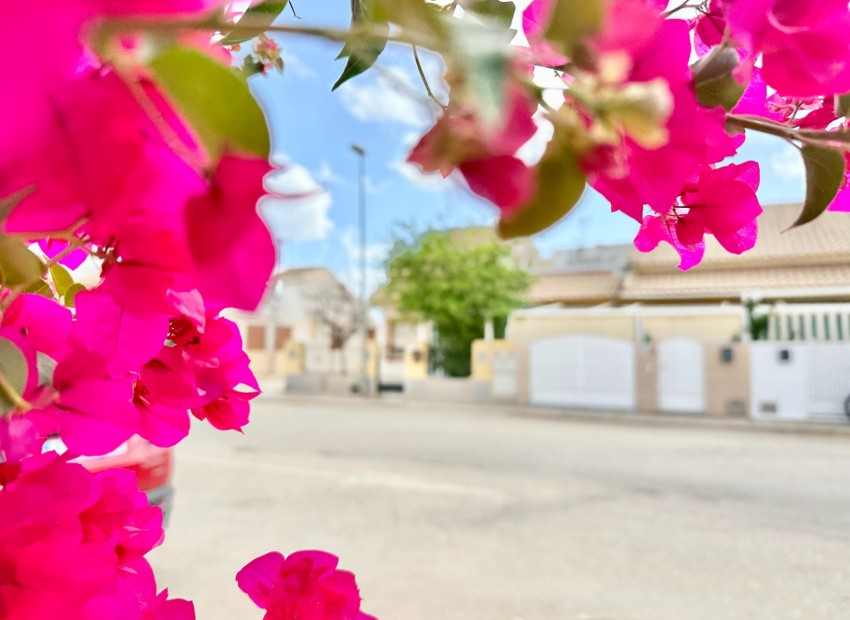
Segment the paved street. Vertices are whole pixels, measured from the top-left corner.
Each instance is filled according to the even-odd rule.
[[[839,620],[850,617],[850,439],[846,436],[803,436],[697,428],[659,428],[534,419],[482,407],[300,399],[259,401],[245,435],[219,433],[201,424],[177,451],[177,502],[165,546],[152,555],[160,580],[174,595],[196,599],[199,620],[261,619],[262,615],[237,589],[232,576],[246,561],[269,550],[328,549],[340,555],[342,566],[356,571],[365,600],[362,608],[384,620]]]

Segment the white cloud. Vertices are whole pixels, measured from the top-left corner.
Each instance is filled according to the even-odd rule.
[[[309,241],[325,239],[333,229],[333,223],[327,215],[332,203],[330,194],[320,185],[307,168],[296,163],[285,163],[281,170],[270,174],[264,180],[265,187],[271,192],[284,195],[284,197],[266,196],[259,203],[260,213],[271,229],[275,239],[282,241]]]
[[[345,179],[335,172],[327,161],[323,160],[315,172],[315,177],[318,182],[325,186],[332,185],[337,185],[345,183]]]
[[[421,85],[415,83],[409,74],[397,66],[379,70],[378,69],[345,83],[339,90],[342,103],[351,115],[363,122],[393,123],[416,128],[424,128],[433,120],[433,111],[429,102],[423,98]]]
[[[397,172],[411,183],[422,189],[435,192],[445,190],[450,179],[445,179],[438,173],[423,173],[419,167],[404,160],[398,160],[389,164],[389,167]]]
[[[802,159],[796,149],[788,147],[773,155],[770,160],[771,169],[782,181],[802,180],[805,176],[805,168]]]
[[[302,59],[288,50],[284,49],[282,53],[284,64],[284,72],[288,71],[298,77],[305,79],[315,79],[317,76],[316,72]]]

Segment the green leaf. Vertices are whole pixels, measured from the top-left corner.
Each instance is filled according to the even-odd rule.
[[[839,95],[834,95],[834,109],[837,117],[847,117],[850,113],[850,93]]]
[[[390,22],[400,25],[406,32],[412,35],[424,36],[433,39],[430,45],[422,45],[437,51],[441,50],[446,39],[446,21],[438,5],[420,0],[365,0],[366,5],[371,21],[379,23]]]
[[[78,292],[87,290],[85,286],[79,283],[74,283],[65,291],[63,299],[63,303],[66,307],[73,308],[75,304],[75,298]]]
[[[238,33],[233,33],[226,36],[219,42],[224,45],[234,45],[251,39],[263,33],[274,21],[282,12],[288,4],[288,0],[265,0],[265,1],[250,7],[245,13],[238,23],[240,29]],[[249,28],[250,30],[246,33],[242,28]]]
[[[39,279],[24,290],[25,293],[36,294],[49,299],[54,299],[55,296],[54,292],[46,281]]]
[[[30,185],[6,197],[0,199],[0,222],[2,222],[6,219],[13,208],[31,194],[35,189],[35,185]]]
[[[150,63],[150,67],[157,82],[171,101],[189,122],[196,132],[212,158],[216,160],[226,148],[231,147],[262,157],[268,157],[270,146],[269,132],[263,111],[250,92],[246,81],[234,71],[198,50],[180,47],[171,47],[154,58]]]
[[[46,272],[45,264],[35,255],[31,252],[22,241],[16,238],[0,234],[0,284],[8,288],[25,287],[39,280]]]
[[[582,196],[585,186],[585,175],[578,163],[575,153],[565,146],[565,141],[559,137],[556,125],[556,133],[538,167],[537,191],[530,204],[509,218],[502,217],[498,225],[498,233],[504,240],[531,235],[544,230],[554,224],[570,212]]]
[[[73,278],[68,270],[60,264],[54,264],[49,269],[52,280],[57,293],[60,296],[64,295],[68,289],[74,284]]]
[[[562,52],[569,54],[580,48],[587,37],[599,31],[603,23],[605,4],[602,0],[556,0],[544,37],[559,47]]]
[[[386,47],[389,27],[385,21],[376,20],[372,18],[370,6],[363,0],[351,0],[351,25],[353,30],[362,24],[370,24],[383,35],[379,37],[364,37],[346,44],[337,58],[348,58],[345,68],[331,90],[335,90],[349,80],[363,73],[372,67]]]
[[[745,85],[740,84],[732,75],[739,64],[738,52],[734,48],[719,46],[693,64],[692,68],[695,84],[697,100],[701,105],[711,108],[720,106],[728,111],[733,109],[737,104],[745,90]]]
[[[475,0],[469,7],[473,12],[493,18],[505,27],[509,27],[512,23],[516,9],[516,5],[512,1],[492,0]]]
[[[27,361],[23,353],[13,342],[6,338],[0,338],[0,373],[5,381],[6,387],[0,390],[0,413],[8,413],[14,410],[16,405],[7,390],[11,388],[19,397],[23,392],[27,383],[29,372]]]
[[[264,65],[256,59],[253,55],[249,54],[243,59],[242,70],[246,78],[252,77],[254,75],[263,73],[264,69]]]
[[[802,147],[802,155],[806,172],[806,197],[803,209],[798,218],[790,228],[794,228],[810,222],[819,217],[833,200],[838,192],[844,179],[845,171],[845,161],[841,153],[832,149],[807,145]]]

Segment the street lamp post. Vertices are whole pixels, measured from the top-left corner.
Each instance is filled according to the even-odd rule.
[[[352,144],[351,148],[358,157],[358,184],[359,188],[358,204],[359,244],[359,267],[360,271],[359,294],[359,327],[361,343],[361,352],[359,386],[360,394],[369,395],[369,382],[367,370],[368,358],[368,343],[366,265],[366,150],[358,144]]]

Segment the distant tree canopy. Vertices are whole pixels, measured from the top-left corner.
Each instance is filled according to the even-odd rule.
[[[455,242],[450,233],[431,231],[407,240],[397,242],[388,261],[388,282],[386,291],[400,311],[434,323],[437,337],[433,354],[448,376],[466,376],[470,375],[471,343],[484,336],[484,327],[488,318],[504,326],[504,318],[513,310],[523,305],[531,279],[528,273],[518,267],[509,247],[493,242],[472,244]]]

